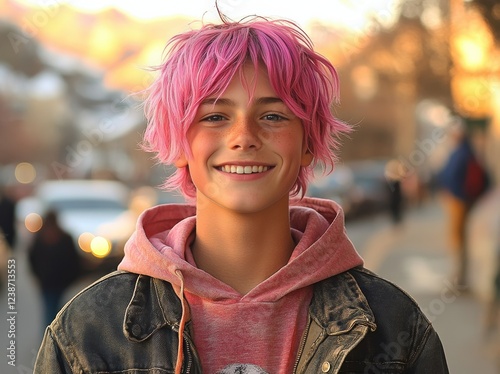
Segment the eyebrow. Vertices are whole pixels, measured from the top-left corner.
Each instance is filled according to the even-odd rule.
[[[204,100],[203,100],[200,105],[223,105],[234,106],[236,105],[234,101],[230,99],[226,98],[208,98]],[[279,103],[283,103],[283,100],[277,97],[261,97],[255,100],[255,104],[259,105],[268,104]]]
[[[261,97],[256,100],[256,104],[268,104],[279,103],[283,103],[283,100],[277,97]]]

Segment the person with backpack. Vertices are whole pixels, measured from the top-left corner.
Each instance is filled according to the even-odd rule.
[[[461,119],[457,119],[450,127],[449,134],[454,146],[444,166],[438,176],[441,195],[449,223],[448,227],[449,247],[453,263],[453,280],[458,286],[467,287],[467,224],[470,211],[479,198],[486,192],[490,184],[490,178],[485,168],[480,161],[472,145],[470,135]]]

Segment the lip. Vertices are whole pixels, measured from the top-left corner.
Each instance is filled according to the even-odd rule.
[[[226,165],[245,166],[265,166],[271,168],[275,166],[272,164],[254,161],[226,161],[228,162],[219,163],[214,167],[219,168]]]

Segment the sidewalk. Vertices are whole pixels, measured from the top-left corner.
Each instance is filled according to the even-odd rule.
[[[500,188],[496,188],[491,191],[480,200],[471,214],[468,233],[469,245],[472,249],[469,257],[470,265],[470,272],[473,276],[470,282],[471,288],[477,296],[486,302],[491,302],[495,295],[495,289],[493,283],[498,270],[500,246]]]
[[[403,226],[398,228],[393,227],[387,216],[379,216],[347,224],[348,235],[364,258],[366,267],[384,277],[394,282],[415,298],[428,318],[432,321],[443,343],[447,356],[450,372],[454,374],[467,374],[474,373],[489,374],[500,373],[496,363],[500,352],[498,348],[500,340],[493,333],[489,337],[485,333],[483,320],[485,307],[476,295],[456,287],[447,277],[451,270],[446,250],[446,219],[438,201],[430,201],[422,206],[408,211]]]

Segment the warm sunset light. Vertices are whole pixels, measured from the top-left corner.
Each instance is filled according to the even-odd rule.
[[[154,0],[132,1],[104,0],[100,1],[70,0],[63,2],[58,1],[47,3],[34,0],[18,0],[18,3],[27,6],[27,14],[22,17],[24,24],[20,27],[25,27],[43,43],[63,52],[77,57],[94,67],[105,72],[104,81],[107,86],[129,92],[136,92],[146,87],[151,81],[151,74],[144,69],[160,63],[164,45],[170,37],[189,28],[195,28],[200,25],[199,20],[216,23],[219,19],[214,0],[195,0],[187,2],[172,0],[158,1]],[[393,24],[399,15],[398,8],[399,0],[375,0],[368,2],[349,0],[336,2],[333,6],[330,0],[311,0],[305,8],[302,4],[282,0],[270,2],[266,0],[247,1],[239,0],[219,0],[217,4],[222,12],[232,19],[237,20],[250,15],[261,15],[273,18],[283,18],[293,20],[307,31],[312,22],[319,22],[353,34],[365,36],[373,30],[373,21],[387,26]]]
[[[489,76],[497,76],[491,71],[492,67],[491,62],[497,60],[494,39],[488,27],[478,12],[461,10],[456,17],[462,17],[461,27],[456,27],[453,31],[451,50],[455,68],[451,83],[452,91],[457,109],[462,113],[469,116],[478,118],[490,115],[494,107],[492,101],[492,88]]]
[[[494,41],[492,36],[484,22],[477,16],[477,18],[473,18],[467,27],[463,27],[457,31],[457,34],[454,40],[453,49],[456,54],[456,60],[459,65],[468,71],[477,71],[483,69],[489,62],[494,45]]]
[[[101,65],[106,66],[112,64],[121,53],[125,46],[126,41],[119,37],[112,27],[112,25],[99,24],[92,28],[88,37],[89,42],[88,54],[91,59],[96,61]]]
[[[333,4],[328,0],[309,0],[306,7],[300,2],[256,0],[251,2],[243,0],[219,0],[217,2],[220,10],[233,19],[237,19],[253,14],[291,19],[304,25],[311,20],[318,20],[359,30],[366,25],[369,18],[377,18],[383,23],[390,23],[394,21],[396,8],[401,0],[374,0],[361,2],[354,0],[340,1]],[[131,1],[109,0],[94,1],[82,0],[68,0],[63,3],[79,11],[96,13],[113,8],[119,9],[130,17],[143,20],[150,20],[167,17],[178,16],[185,16],[198,20],[202,19],[210,21],[217,20],[218,16],[215,6],[216,0],[192,0],[188,1],[166,0],[161,1],[153,0]],[[19,0],[20,3],[24,3],[39,7],[41,3],[36,0]]]

